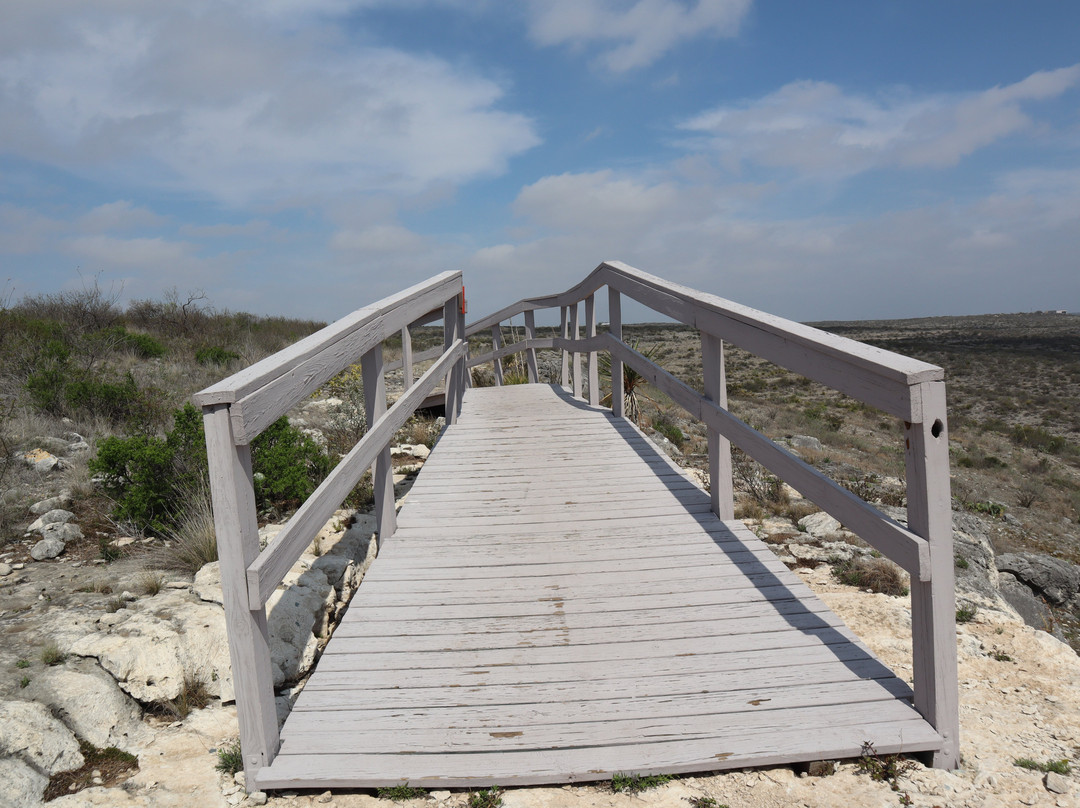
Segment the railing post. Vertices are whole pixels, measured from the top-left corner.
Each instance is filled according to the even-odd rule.
[[[232,431],[229,405],[204,406],[203,415],[224,607],[245,776],[249,787],[256,782],[258,771],[272,762],[280,746],[266,615],[262,604],[249,609],[247,570],[260,551],[249,445],[235,445]]]
[[[709,462],[709,472],[712,510],[720,520],[734,520],[734,492],[730,442],[711,426],[707,433]],[[704,394],[705,398],[727,409],[726,377],[723,341],[713,335],[701,332],[701,342]]]
[[[529,383],[538,383],[538,370],[536,349],[529,347],[526,352]],[[535,339],[535,315],[533,310],[524,311],[525,331],[526,339],[531,340]]]
[[[497,386],[502,386],[504,382],[503,368],[501,358],[497,356],[493,359],[495,384]],[[492,327],[492,337],[493,351],[496,352],[503,347],[503,343],[501,329],[501,324],[497,324]]]
[[[575,349],[572,354],[573,376],[573,394],[575,398],[582,398],[583,384],[581,369],[581,354]],[[571,339],[575,342],[580,339],[579,316],[579,303],[574,303],[570,310],[570,324]]]
[[[396,530],[396,518],[392,462],[388,443],[376,458],[373,474],[373,488],[379,546],[380,550],[384,543]],[[365,412],[369,429],[387,411],[386,402],[385,375],[383,369],[383,347],[381,343],[361,356],[361,366],[365,403]]]
[[[564,389],[569,386],[569,352],[565,348],[562,352],[561,375],[561,385]],[[561,317],[560,328],[560,336],[564,339],[569,339],[569,306],[560,308]]]
[[[466,335],[466,300],[463,287],[455,303],[456,326],[455,330],[456,338],[465,341],[465,350],[459,361],[455,364],[454,369],[458,378],[458,383],[456,387],[455,414],[455,421],[460,415],[465,391],[471,384],[467,367],[468,353],[468,339]]]
[[[921,399],[923,415],[921,423],[905,423],[905,444],[908,529],[929,541],[931,581],[911,580],[914,706],[944,738],[944,746],[933,754],[932,765],[941,768],[956,768],[959,764],[958,678],[956,640],[953,544],[947,425],[944,382],[923,382],[910,388],[914,400]]]
[[[445,404],[444,404],[446,424],[451,425],[457,422],[457,410],[458,386],[461,380],[456,365],[447,373],[445,385]],[[444,303],[444,352],[450,348],[457,338],[458,314],[458,298],[456,297]]]
[[[611,406],[613,415],[617,417],[624,417],[624,387],[623,362],[612,354],[610,359],[611,377]],[[608,287],[609,301],[609,319],[610,323],[609,332],[616,339],[622,341],[621,299],[620,293],[616,289]]]
[[[410,389],[414,380],[413,375],[413,357],[411,333],[407,324],[401,331],[402,347],[403,379],[403,386],[405,391]]]
[[[588,352],[588,369],[589,405],[599,406],[598,353],[594,350]],[[595,294],[590,294],[585,301],[586,327],[586,337],[591,338],[597,336],[597,329],[595,305]]]

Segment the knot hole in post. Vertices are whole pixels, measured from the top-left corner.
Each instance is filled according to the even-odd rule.
[[[931,433],[934,438],[939,438],[944,430],[944,425],[940,419],[936,419],[931,428]]]

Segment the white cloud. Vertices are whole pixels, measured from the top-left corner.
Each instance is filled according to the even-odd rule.
[[[667,183],[650,185],[643,180],[617,176],[609,169],[591,173],[566,174],[545,177],[521,190],[514,204],[514,211],[545,227],[573,230],[604,231],[642,228],[673,215],[676,206],[687,202],[673,185]]]
[[[106,231],[129,230],[161,225],[165,218],[145,208],[133,205],[130,201],[120,200],[115,202],[99,205],[80,217],[78,222],[81,228],[87,231]]]
[[[321,14],[358,4],[325,2],[305,17],[294,7],[289,28],[283,28],[256,2],[224,5],[206,0],[152,3],[92,0],[75,5],[59,0],[36,0],[5,9],[5,32],[0,35],[0,115],[6,123],[0,146],[7,153],[92,174],[103,173],[145,186],[193,191],[231,203],[289,203],[303,198],[379,190],[417,194],[433,184],[462,181],[503,171],[509,158],[539,143],[531,120],[497,108],[504,89],[489,79],[465,72],[441,60],[352,42],[338,29],[321,24]]]
[[[622,72],[650,65],[681,42],[704,36],[734,37],[751,4],[751,0],[607,0],[532,0],[529,6],[529,33],[534,41],[545,46],[568,44],[579,48],[601,42],[609,47],[598,56],[599,64],[613,72]]]
[[[976,93],[917,96],[899,91],[877,98],[847,93],[833,83],[813,81],[795,81],[762,98],[710,110],[685,121],[681,128],[704,136],[704,144],[720,153],[730,168],[737,169],[745,161],[765,166],[791,168],[813,175],[839,177],[883,166],[920,167],[948,167],[983,147],[1031,127],[1032,120],[1023,108],[1024,104],[1056,97],[1080,85],[1080,64],[1056,70],[1038,72],[1013,84]]]
[[[359,230],[344,229],[334,234],[330,244],[333,249],[348,252],[371,253],[410,253],[425,249],[428,240],[418,234],[400,225],[382,224]]]

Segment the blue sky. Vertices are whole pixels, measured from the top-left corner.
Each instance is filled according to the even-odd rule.
[[[0,280],[11,297],[79,286],[94,277],[129,300],[200,289],[220,308],[330,319],[445,269],[464,270],[473,316],[526,296],[561,291],[604,259],[618,259],[670,279],[796,320],[857,319],[1080,307],[1080,4],[1071,2],[915,1],[591,0],[6,0],[0,13]]]

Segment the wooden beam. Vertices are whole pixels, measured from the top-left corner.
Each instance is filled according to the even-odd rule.
[[[734,520],[734,491],[730,442],[716,428],[709,426],[707,436],[709,460],[710,490],[713,512],[722,520]],[[726,410],[727,404],[726,376],[722,340],[702,331],[701,337],[704,395],[707,400]]]
[[[526,354],[528,373],[528,378],[530,383],[538,383],[538,370],[536,348],[528,348]],[[525,331],[526,341],[535,339],[536,335],[535,330],[535,315],[533,310],[524,311]]]
[[[458,316],[457,318],[458,298],[453,298],[445,302],[444,307],[443,327],[444,331],[444,353],[461,337],[457,332]],[[445,420],[447,425],[452,425],[456,422],[457,412],[456,404],[458,395],[457,389],[459,381],[452,368],[446,377],[445,388],[446,392],[445,403]]]
[[[909,421],[921,420],[921,401],[911,396],[910,387],[921,382],[944,379],[944,371],[937,366],[835,335],[666,281],[620,262],[612,261],[602,265],[601,274],[609,285],[659,312],[744,348],[757,355]]]
[[[248,397],[285,376],[292,377],[283,387],[291,392],[298,386],[327,372],[329,378],[351,363],[372,344],[368,340],[382,341],[387,335],[382,329],[392,333],[454,294],[461,287],[461,272],[442,273],[403,291],[360,309],[294,344],[207,388],[192,397],[198,407],[216,403],[232,403]],[[361,332],[381,318],[381,325],[366,334]],[[324,354],[318,366],[304,364]],[[314,383],[314,390],[323,383],[323,379]],[[326,359],[332,354],[334,361]],[[304,396],[301,392],[296,400]],[[267,393],[273,399],[275,394]]]
[[[493,360],[492,361],[494,370],[495,386],[503,386],[504,382],[503,368],[501,360],[498,353],[503,346],[501,325],[497,324],[492,327]]]
[[[569,355],[566,349],[563,349],[561,357],[561,386],[566,389],[569,385]],[[560,337],[565,340],[569,337],[569,307],[560,307]]]
[[[249,604],[246,570],[259,554],[259,539],[249,446],[234,444],[228,405],[218,404],[204,407],[203,415],[224,607],[245,775],[254,783],[259,770],[271,764],[280,746],[266,616],[262,602]]]
[[[611,379],[611,407],[613,414],[617,417],[624,417],[624,394],[623,362],[612,353],[610,357]],[[609,303],[609,333],[611,337],[621,342],[622,338],[621,295],[617,289],[609,287],[608,291]]]
[[[598,351],[590,350],[587,355],[588,359],[588,399],[591,406],[599,406]],[[594,338],[597,334],[597,326],[595,304],[595,294],[591,294],[585,298],[586,334],[587,338]]]
[[[403,381],[403,389],[407,390],[412,386],[413,380],[413,357],[411,333],[408,324],[401,329],[402,351]]]
[[[372,480],[379,545],[380,549],[396,529],[396,517],[393,481],[393,470],[389,442],[380,451],[376,457]],[[386,398],[385,375],[383,371],[383,347],[380,343],[362,356],[361,363],[366,418],[369,425],[376,425],[386,412]]]
[[[911,580],[914,706],[941,734],[946,743],[931,757],[934,767],[955,768],[959,765],[958,683],[955,616],[954,565],[945,386],[943,382],[923,383],[920,393],[926,421],[905,424],[907,503],[908,528],[928,541],[930,556],[930,581]]]
[[[582,398],[583,388],[583,382],[581,370],[581,354],[575,345],[572,355],[573,377],[573,394],[575,398]],[[570,309],[570,319],[569,323],[571,340],[576,343],[580,338],[579,317],[579,303],[574,303]]]

